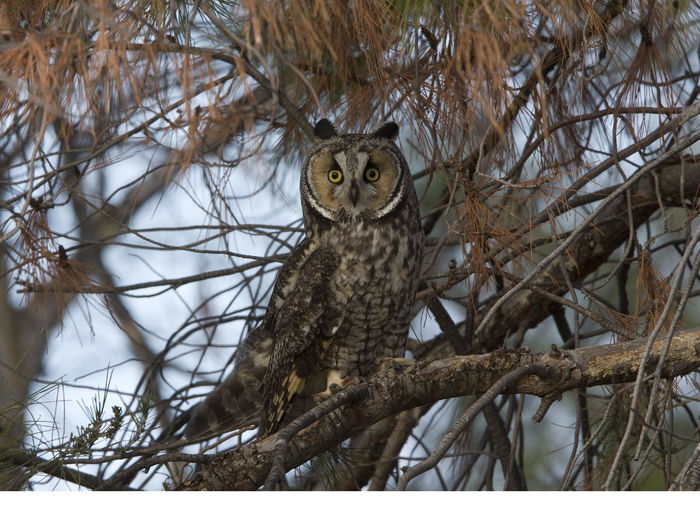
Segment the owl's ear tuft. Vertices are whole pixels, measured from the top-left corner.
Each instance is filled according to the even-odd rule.
[[[393,140],[398,136],[399,128],[397,124],[393,122],[387,122],[377,129],[372,135],[376,137],[385,138]]]
[[[335,128],[329,120],[324,118],[325,119],[321,119],[315,126],[314,131],[315,138],[323,140],[328,139],[337,135]]]

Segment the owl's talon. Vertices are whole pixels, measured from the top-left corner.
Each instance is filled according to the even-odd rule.
[[[358,376],[351,376],[340,379],[340,384],[334,382],[330,383],[324,391],[313,395],[314,402],[318,404],[323,401],[338,393],[349,386],[362,383],[364,379]]]
[[[330,393],[329,389],[325,390],[325,391],[317,393],[312,396],[314,403],[318,404],[329,398],[333,394],[331,393]]]

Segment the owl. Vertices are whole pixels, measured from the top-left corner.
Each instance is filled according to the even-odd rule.
[[[190,435],[224,424],[232,427],[259,412],[259,435],[269,435],[305,412],[334,391],[371,374],[383,357],[403,357],[422,263],[424,240],[416,194],[406,160],[394,142],[399,130],[395,123],[386,123],[372,133],[339,135],[329,121],[324,119],[315,126],[316,141],[306,158],[301,171],[301,198],[306,237],[289,255],[278,275],[263,323],[243,341],[232,375],[200,405],[191,418],[187,430]]]

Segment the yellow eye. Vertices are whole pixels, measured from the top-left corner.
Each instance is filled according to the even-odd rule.
[[[380,176],[380,173],[378,169],[374,167],[367,167],[364,173],[364,177],[367,182],[374,182],[378,180]]]
[[[331,169],[328,173],[328,180],[332,183],[337,184],[341,182],[343,178],[343,174],[341,170],[339,169]]]

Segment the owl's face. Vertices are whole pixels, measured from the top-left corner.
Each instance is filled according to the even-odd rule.
[[[318,141],[309,155],[302,171],[301,185],[303,200],[312,210],[329,220],[339,222],[378,219],[392,212],[403,199],[410,176],[404,157],[392,141],[398,133],[398,127],[393,123],[388,123],[371,134],[337,135],[331,124],[326,120],[320,120],[315,130]]]

